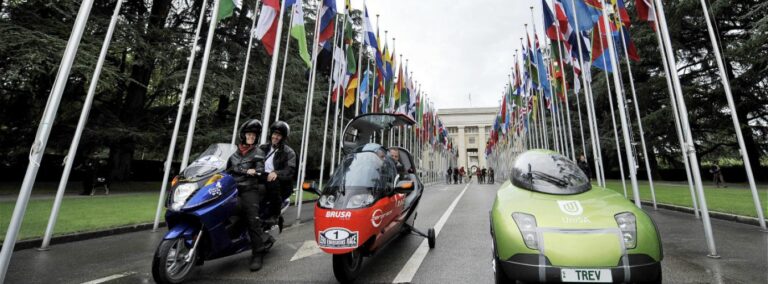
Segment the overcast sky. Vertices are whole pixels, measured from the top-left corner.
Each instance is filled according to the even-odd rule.
[[[471,95],[471,107],[498,107],[507,77],[513,64],[515,49],[520,49],[520,38],[524,36],[524,24],[529,24],[529,31],[532,31],[530,6],[534,6],[534,14],[539,35],[543,37],[541,0],[484,0],[462,1],[430,0],[366,0],[374,30],[376,27],[376,14],[380,15],[379,27],[383,38],[384,30],[388,31],[390,51],[392,46],[392,37],[396,38],[395,52],[408,59],[409,71],[413,71],[414,79],[422,86],[437,108],[449,108],[470,107],[469,93]],[[363,0],[352,0],[352,9],[362,9]],[[341,9],[344,1],[338,1]]]

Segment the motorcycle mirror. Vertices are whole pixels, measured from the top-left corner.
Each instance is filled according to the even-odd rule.
[[[401,193],[410,193],[414,188],[414,183],[411,181],[400,181],[397,186],[396,188],[396,192]]]
[[[302,185],[302,189],[305,191],[311,192],[319,195],[319,193],[316,187],[315,182],[304,182]]]

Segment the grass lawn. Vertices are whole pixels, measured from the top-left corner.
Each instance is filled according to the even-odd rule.
[[[66,196],[63,201],[55,229],[55,235],[59,235],[77,232],[93,231],[135,224],[153,222],[158,198],[158,192],[142,192],[137,193],[113,194],[109,196],[97,195],[92,197]],[[19,240],[42,237],[45,231],[53,202],[53,195],[48,198],[36,197],[29,202],[19,235]],[[15,204],[15,200],[0,201],[0,240],[4,239]],[[316,199],[316,195],[304,192],[304,200]]]
[[[717,188],[707,185],[704,186],[705,195],[709,210],[714,211],[739,215],[757,217],[757,215],[749,187],[745,184],[729,184],[729,188]],[[671,183],[662,181],[654,182],[654,186],[657,202],[662,203],[688,207],[693,207],[689,187],[686,182],[680,183]],[[764,216],[768,216],[768,187],[763,184],[758,184],[758,192],[764,214]],[[647,181],[639,181],[639,185],[640,199],[644,201],[652,201],[649,185]],[[623,195],[623,188],[620,180],[607,180],[607,187],[618,192]],[[627,180],[627,190],[630,197],[632,196],[631,182]]]

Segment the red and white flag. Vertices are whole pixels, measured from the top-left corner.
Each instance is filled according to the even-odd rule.
[[[269,55],[273,55],[275,43],[276,42],[278,17],[280,10],[280,4],[279,0],[264,0],[262,5],[260,17],[259,17],[256,28],[254,32],[254,36],[261,41]]]

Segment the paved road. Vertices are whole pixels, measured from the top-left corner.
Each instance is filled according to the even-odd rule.
[[[397,281],[420,283],[491,283],[493,279],[490,257],[491,241],[488,229],[488,211],[493,201],[498,185],[439,185],[428,186],[419,207],[416,223],[418,228],[439,227],[436,248],[428,251],[422,261],[414,256],[424,239],[410,235],[394,240],[387,249],[366,260],[360,283],[390,283]],[[665,259],[662,264],[666,283],[768,283],[768,234],[759,232],[757,227],[713,219],[713,224],[721,259],[707,259],[701,225],[692,215],[664,210],[653,211],[646,207],[659,226],[664,243]],[[14,253],[7,277],[7,283],[81,283],[96,280],[112,283],[152,283],[150,268],[153,253],[164,232],[138,232],[128,234],[53,246],[50,251],[25,250]],[[265,267],[255,274],[248,271],[248,253],[208,262],[194,272],[191,283],[243,283],[247,282],[292,283],[335,283],[330,255],[314,250],[312,207],[304,205],[301,225],[286,229],[265,259]],[[295,219],[295,207],[288,211],[287,221]],[[455,201],[455,209],[448,210]]]

